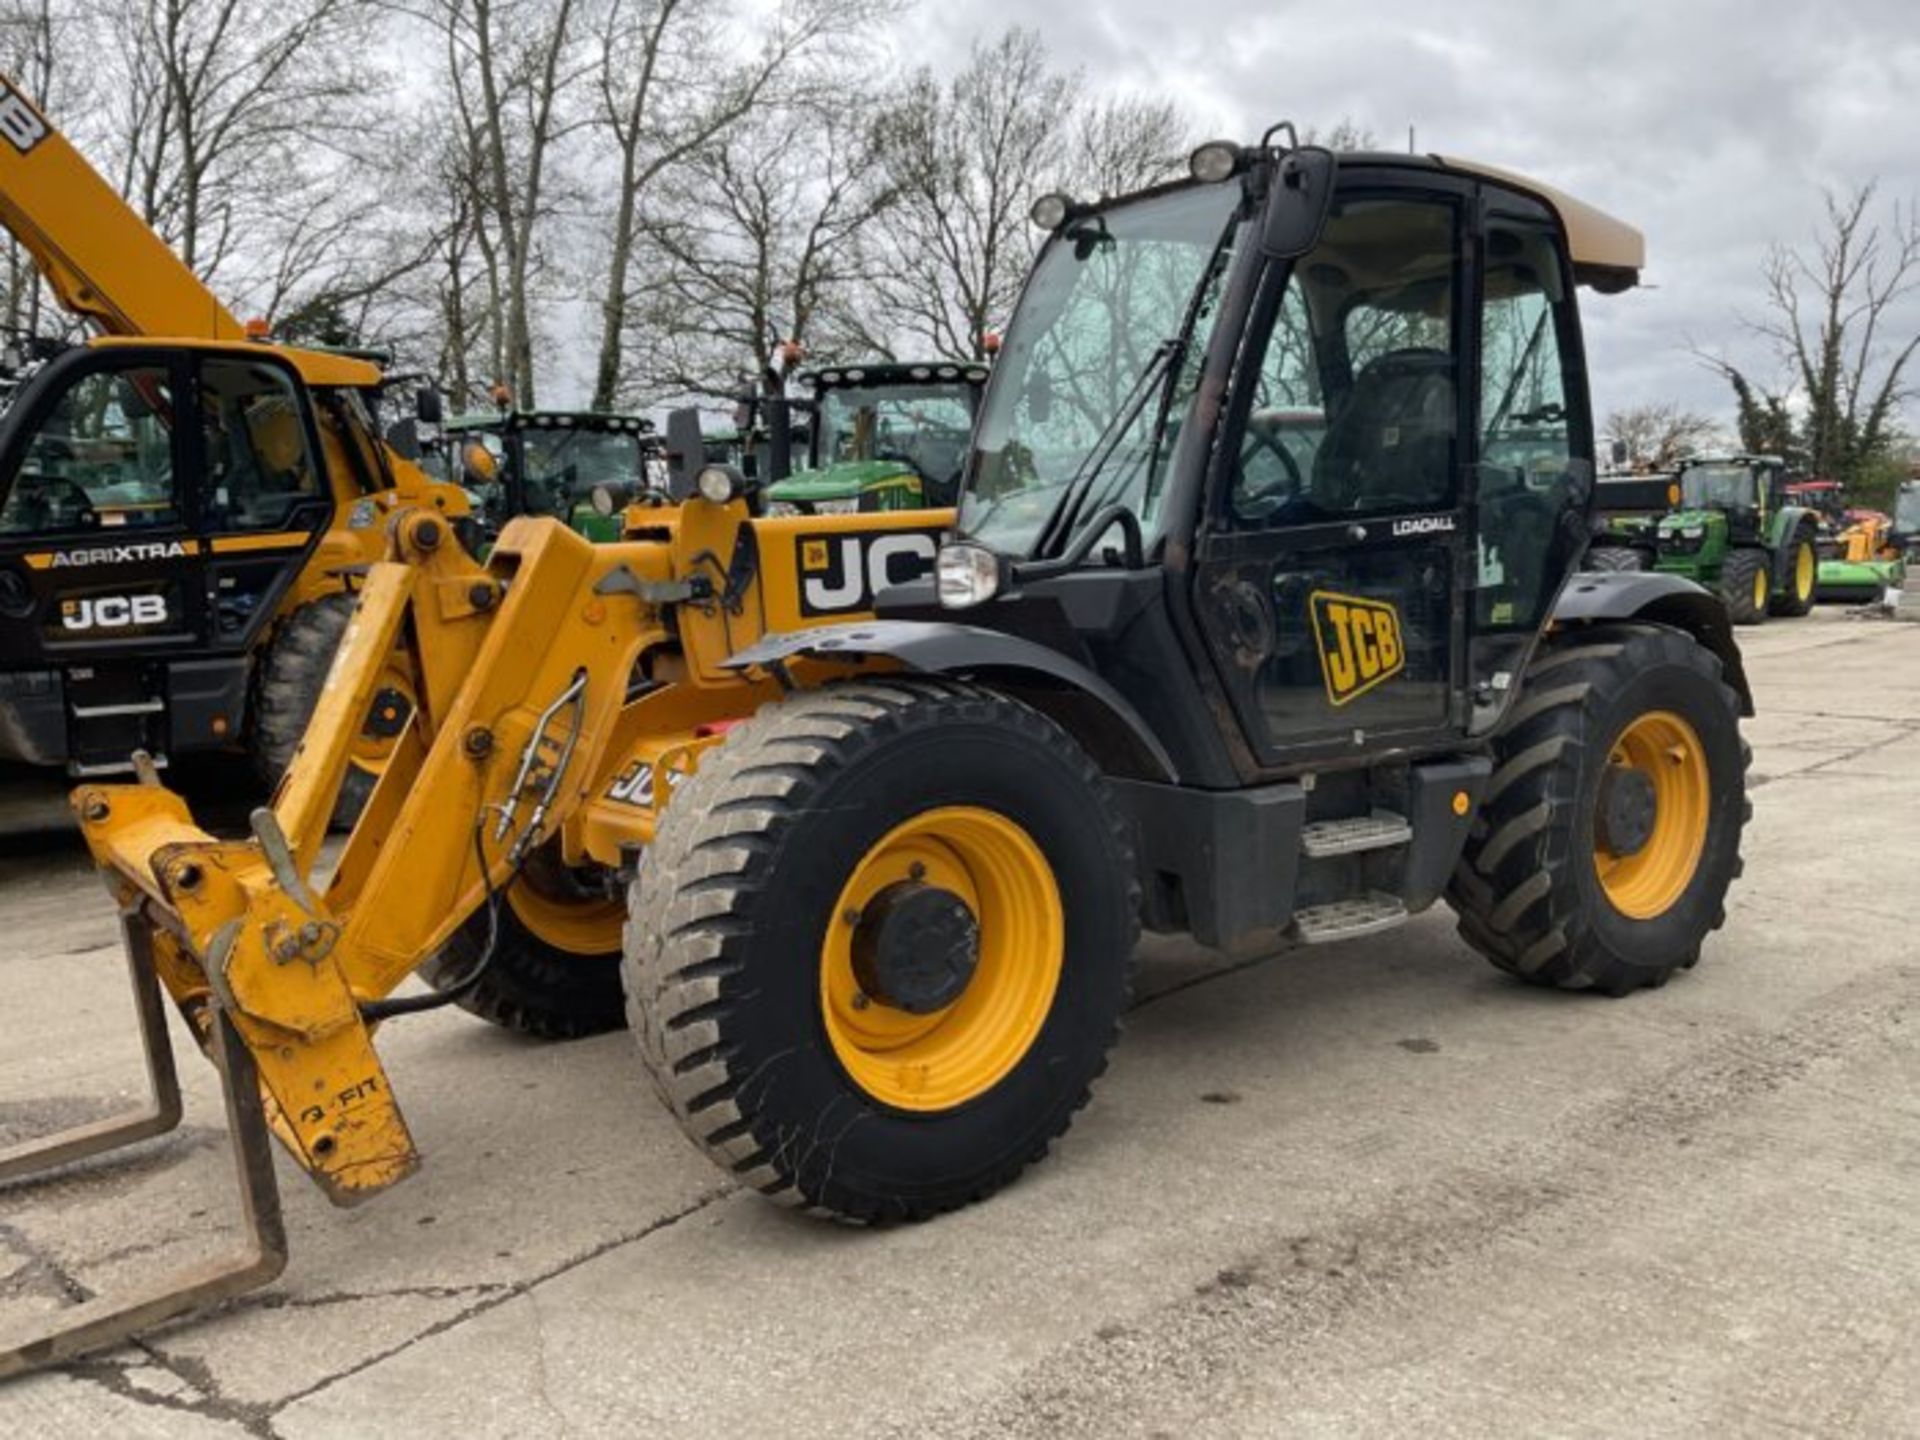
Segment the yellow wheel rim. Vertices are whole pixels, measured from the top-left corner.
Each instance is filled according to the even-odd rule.
[[[1812,545],[1803,543],[1798,547],[1795,565],[1795,592],[1796,600],[1804,602],[1811,596],[1816,576],[1816,557]]]
[[[1763,567],[1755,572],[1754,585],[1754,601],[1756,608],[1765,609],[1769,599],[1769,583],[1765,568]]]
[[[987,809],[962,806],[930,810],[890,830],[862,857],[837,898],[821,949],[820,999],[825,1028],[836,1057],[856,1086],[877,1101],[901,1110],[928,1112],[951,1109],[990,1091],[1031,1049],[1050,1014],[1064,961],[1065,922],[1057,884],[1044,853],[1020,825]],[[966,904],[978,925],[978,962],[964,990],[944,1008],[923,1015],[865,997],[855,976],[852,943],[861,912],[884,888],[913,880],[948,891]]]
[[[598,895],[577,895],[554,893],[565,887],[562,879],[548,879],[537,852],[507,893],[507,904],[517,919],[539,939],[560,951],[584,957],[600,957],[620,951],[627,907],[620,900]]]
[[[1651,782],[1655,807],[1651,834],[1634,855],[1619,856],[1606,849],[1595,830],[1594,861],[1603,891],[1616,910],[1631,919],[1647,920],[1665,913],[1684,894],[1692,881],[1705,848],[1709,820],[1711,784],[1705,753],[1695,729],[1673,712],[1655,711],[1640,716],[1626,727],[1612,747],[1608,763],[1637,770]]]

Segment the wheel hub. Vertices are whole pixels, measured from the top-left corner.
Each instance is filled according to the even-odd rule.
[[[965,991],[979,964],[980,932],[977,918],[961,897],[950,891],[912,879],[891,884],[872,897],[860,914],[851,943],[852,969],[862,992],[869,999],[915,1015],[933,1014],[955,1003]]]
[[[1627,765],[1613,764],[1608,766],[1601,783],[1596,819],[1600,846],[1609,854],[1623,858],[1637,855],[1646,847],[1654,832],[1658,811],[1655,785],[1652,779],[1640,770]]]

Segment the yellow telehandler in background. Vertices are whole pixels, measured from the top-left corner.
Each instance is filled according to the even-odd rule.
[[[386,554],[386,525],[399,511],[422,507],[461,522],[469,507],[460,487],[435,482],[384,442],[373,419],[382,371],[346,355],[272,344],[234,317],[11,82],[0,76],[0,223],[28,254],[59,304],[98,337],[56,352],[9,399],[9,434],[17,437],[0,474],[0,763],[59,770],[74,778],[127,773],[135,749],[163,768],[177,754],[245,746],[266,781],[278,779],[301,736],[351,608],[348,574]],[[343,816],[362,803],[412,704],[412,676],[397,662],[383,676],[343,787]]]
[[[1443,157],[1330,154],[1277,127],[1256,145],[1202,146],[1187,180],[1090,206],[1049,195],[1033,217],[1048,232],[984,396],[958,511],[769,516],[737,470],[708,464],[690,413],[668,426],[676,483],[630,508],[622,541],[593,546],[552,520],[513,519],[480,565],[429,505],[399,505],[364,579],[317,710],[279,790],[243,840],[208,835],[149,769],[135,785],[83,784],[72,803],[122,917],[159,1098],[154,1112],[0,1155],[5,1180],[155,1133],[178,1118],[161,996],[170,997],[223,1074],[250,1238],[231,1262],[79,1307],[0,1356],[0,1373],[58,1361],[270,1279],[286,1259],[268,1134],[339,1204],[360,1202],[410,1175],[419,1158],[375,1042],[382,1025],[492,987],[483,1012],[504,1023],[566,1033],[628,1021],[653,1084],[693,1141],[737,1180],[783,1202],[865,1222],[923,1218],[991,1194],[1043,1154],[1087,1099],[1118,1030],[1141,925],[1213,944],[1334,941],[1387,931],[1444,898],[1471,946],[1521,981],[1623,995],[1695,964],[1740,864],[1749,693],[1722,602],[1672,575],[1582,575],[1595,457],[1575,287],[1628,288],[1643,264],[1637,231],[1533,182]],[[395,645],[411,653],[420,688],[369,803],[330,870],[317,866],[333,798]],[[395,995],[418,972],[434,990]]]

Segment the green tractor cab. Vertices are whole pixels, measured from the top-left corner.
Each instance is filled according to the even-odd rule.
[[[1610,522],[1605,543],[1590,550],[1590,569],[1648,569],[1682,576],[1721,593],[1735,624],[1759,624],[1771,615],[1804,616],[1814,604],[1818,566],[1818,517],[1811,509],[1788,502],[1783,462],[1772,456],[1697,457],[1684,463],[1669,491],[1671,509],[1651,522],[1626,514]]]
[[[653,421],[640,416],[591,412],[505,410],[452,417],[444,426],[448,468],[475,495],[475,509],[490,535],[518,515],[553,516],[592,541],[611,541],[621,538],[620,500],[644,487],[649,463],[660,451]]]
[[[804,467],[774,477],[766,493],[770,513],[832,514],[921,508],[954,504],[980,398],[989,371],[986,364],[937,363],[871,364],[815,370],[799,377],[813,395],[797,404],[808,412]]]

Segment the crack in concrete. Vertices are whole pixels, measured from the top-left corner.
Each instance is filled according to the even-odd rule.
[[[293,1405],[407,1351],[421,1343],[456,1328],[598,1258],[630,1245],[641,1243],[737,1192],[739,1186],[727,1184],[701,1193],[693,1201],[635,1231],[602,1242],[534,1276],[502,1286],[453,1315],[431,1325],[410,1338],[325,1377],[315,1383],[271,1403],[267,1412],[270,1420]],[[265,1433],[269,1436],[277,1434],[269,1428]]]

